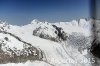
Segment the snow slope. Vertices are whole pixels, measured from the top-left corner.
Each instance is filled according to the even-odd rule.
[[[23,66],[21,65],[30,66],[92,66],[92,61],[88,62],[89,60],[87,59],[91,58],[91,56],[88,51],[87,49],[90,47],[91,43],[92,40],[90,36],[92,35],[91,28],[92,30],[92,20],[90,20],[86,21],[85,19],[81,19],[78,21],[74,20],[71,22],[63,22],[55,23],[41,22],[37,20],[33,20],[30,24],[22,26],[10,25],[11,24],[4,25],[7,23],[1,23],[0,26],[0,39],[3,40],[4,40],[5,44],[2,48],[2,49],[4,52],[8,51],[4,48],[8,48],[8,47],[14,51],[15,49],[20,50],[20,51],[24,49],[24,45],[26,41],[26,44],[31,44],[32,48],[37,52],[39,53],[36,53],[36,57],[40,58],[39,59],[35,59],[38,61],[33,61],[31,62],[27,60],[27,62],[15,63],[1,64],[0,66]],[[54,39],[61,39],[59,38],[55,38],[58,37],[58,34],[54,32],[58,29],[56,29],[51,25],[55,25],[60,28],[61,28],[61,34],[63,29],[63,32],[65,32],[67,37],[66,41],[60,40],[60,42],[53,41],[45,38],[45,39],[38,36],[38,35],[42,33],[44,35],[48,35],[48,37],[54,37]],[[33,31],[39,27],[41,27],[41,29],[37,31],[36,35],[33,35]],[[84,59],[88,61],[87,62],[83,62]],[[21,39],[16,39],[16,36]],[[8,37],[8,39],[3,39],[6,37]],[[18,53],[15,52],[17,56]],[[4,32],[7,32],[5,35]],[[11,35],[8,34],[11,33]],[[6,40],[10,39],[9,40],[9,41]],[[40,59],[41,57],[42,59],[42,60]],[[34,54],[33,57],[35,56]],[[43,54],[43,58],[42,56]],[[22,41],[19,41],[20,40]]]

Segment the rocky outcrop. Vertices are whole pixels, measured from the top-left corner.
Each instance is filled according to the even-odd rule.
[[[16,36],[13,34],[8,32],[2,31],[0,31],[0,35],[4,36],[2,37],[0,37],[0,63],[4,63],[13,62],[17,63],[18,62],[26,62],[28,60],[42,60],[43,56],[43,54],[41,50],[33,46],[31,46],[33,45],[22,40],[17,36]],[[18,46],[22,48],[18,48],[17,44],[18,45],[20,45]],[[17,41],[12,41],[15,40]]]
[[[45,23],[41,25],[34,30],[33,31],[33,35],[35,36],[39,36],[41,38],[47,39],[58,42],[62,40],[63,40],[63,41],[67,39],[68,36],[67,33],[65,33],[61,27],[57,27],[56,25],[52,25],[48,23],[46,25]]]
[[[57,27],[56,25],[51,25],[58,31],[55,31],[55,32],[59,38],[59,39],[66,40],[67,40],[68,34],[67,36],[67,32],[66,34],[61,27]]]

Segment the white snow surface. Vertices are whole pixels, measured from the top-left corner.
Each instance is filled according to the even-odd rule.
[[[42,22],[35,20],[32,21],[31,24],[29,24],[22,26],[13,25],[9,25],[9,29],[8,27],[5,28],[4,26],[4,31],[10,32],[11,33],[21,38],[22,40],[27,42],[33,45],[34,47],[39,48],[44,52],[45,56],[43,59],[43,61],[28,61],[24,63],[14,63],[0,64],[0,66],[23,66],[21,65],[28,66],[92,66],[92,64],[87,62],[82,62],[83,59],[88,60],[87,55],[88,57],[88,52],[86,48],[82,53],[78,51],[79,49],[80,48],[75,48],[67,42],[67,39],[64,43],[63,41],[61,42],[56,42],[46,39],[41,38],[37,36],[34,36],[33,33],[33,29],[34,31],[37,27],[41,26],[42,28],[46,27],[49,29],[45,30],[40,30],[43,32],[51,36],[58,36],[54,34],[54,30],[55,30],[52,26],[53,24],[59,27],[63,28],[64,31],[69,35],[70,35],[74,32],[79,33],[87,37],[91,36],[92,35],[91,30],[92,26],[91,28],[92,21],[90,20],[81,19],[78,21],[74,20],[70,22],[60,22],[54,23]],[[12,49],[14,49],[14,47],[15,47],[20,50],[23,49],[23,44],[24,43],[20,42],[13,37],[7,34],[6,35],[1,33],[0,34],[0,40],[3,40],[5,36],[6,37],[10,38],[9,39],[9,41],[3,41],[7,43],[3,49],[4,51],[6,46],[7,48],[8,46]],[[3,24],[1,22],[0,26],[1,28]]]

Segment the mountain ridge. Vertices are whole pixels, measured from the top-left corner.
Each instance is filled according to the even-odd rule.
[[[87,47],[88,48],[89,48],[92,40],[90,36],[92,35],[91,28],[92,30],[92,20],[89,20],[81,19],[79,22],[75,20],[71,22],[67,22],[53,23],[45,22],[41,22],[37,20],[34,20],[29,24],[21,26],[13,25],[5,23],[0,23],[0,35],[3,37],[0,37],[0,41],[1,40],[5,41],[5,43],[4,47],[8,47],[12,50],[15,50],[19,48],[20,50],[23,49],[25,43],[32,44],[30,45],[36,48],[35,49],[30,51],[38,50],[37,51],[37,53],[40,52],[40,53],[41,54],[37,54],[37,60],[36,58],[35,60],[41,61],[40,60],[48,64],[50,64],[50,66],[59,66],[57,65],[66,66],[73,66],[77,65],[82,66],[92,66],[91,63],[86,63],[88,64],[82,63],[80,63],[80,60],[85,59],[89,60],[87,59],[89,58],[85,57],[89,55]],[[77,63],[67,63],[66,60],[68,59],[75,62],[76,59],[77,61]],[[23,59],[27,58],[26,61],[30,60],[30,59],[26,57]],[[21,59],[18,61],[22,62],[23,58],[22,57],[22,61]],[[49,40],[52,38],[53,36],[53,40]],[[82,43],[80,43],[79,39],[80,39]],[[40,36],[42,33],[42,37]],[[89,39],[86,38],[90,37],[89,38]],[[43,55],[41,55],[42,52]],[[33,57],[35,56],[33,55],[32,55]],[[42,58],[40,59],[38,59],[38,58]],[[17,37],[18,39],[15,38]],[[57,41],[52,41],[55,40]],[[24,40],[24,44],[23,42]],[[81,48],[80,50],[80,46]],[[90,55],[89,57],[91,57]],[[4,34],[5,33],[7,34]],[[85,50],[87,51],[84,51]],[[82,58],[79,58],[80,57]],[[34,57],[33,59],[34,60]]]

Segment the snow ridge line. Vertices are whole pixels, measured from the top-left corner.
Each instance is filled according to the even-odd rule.
[[[1,31],[0,29],[0,33],[7,34],[8,34],[13,37],[15,38],[19,41],[25,43],[23,44],[27,44],[32,47],[40,51],[39,53],[41,54],[38,56],[42,57],[39,59],[42,59],[38,61],[41,61],[46,62],[46,63],[51,65],[52,66],[56,66],[50,63],[46,60],[43,60],[43,58],[46,58],[45,54],[39,47],[38,49],[33,46],[31,46],[33,45],[24,41],[19,37],[11,33],[5,31]],[[11,51],[13,52],[12,49]]]
[[[43,51],[39,48],[35,48],[37,47],[31,46],[33,45],[29,43],[24,41],[19,37],[11,33],[5,31],[1,31],[0,29],[0,33],[7,34],[8,34],[13,37],[17,39],[19,41],[30,46],[31,47],[39,51],[39,56],[42,58],[40,58],[42,61],[43,57]]]

